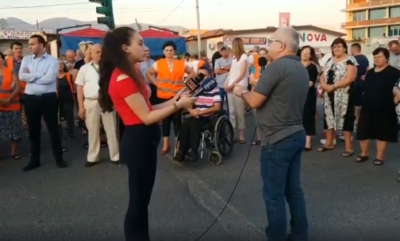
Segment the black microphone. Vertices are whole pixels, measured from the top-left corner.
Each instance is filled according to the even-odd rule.
[[[209,77],[201,83],[200,87],[193,93],[193,97],[195,97],[199,96],[205,92],[207,92],[211,91],[217,87],[217,83],[215,79],[211,77]]]
[[[197,90],[200,86],[200,82],[204,79],[205,76],[203,75],[205,74],[199,73],[196,77],[189,79],[184,83],[185,86],[183,92],[184,92],[189,90],[191,94],[192,93]]]

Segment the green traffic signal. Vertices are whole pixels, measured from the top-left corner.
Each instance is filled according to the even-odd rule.
[[[103,24],[107,26],[111,29],[113,29],[115,28],[115,24],[114,20],[112,4],[112,0],[89,0],[89,2],[92,2],[97,3],[102,5],[103,6],[96,7],[96,13],[104,15],[104,17],[99,17],[98,16],[97,21],[99,24]]]

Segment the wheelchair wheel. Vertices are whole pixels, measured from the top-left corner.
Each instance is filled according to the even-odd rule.
[[[209,163],[214,166],[220,165],[222,162],[222,157],[220,153],[216,151],[213,151],[209,153],[208,160]]]
[[[218,119],[218,120],[215,125],[214,130],[214,143],[216,151],[220,153],[220,154],[223,158],[227,158],[231,153],[233,149],[234,141],[234,131],[232,125],[228,119],[227,117],[223,116]]]

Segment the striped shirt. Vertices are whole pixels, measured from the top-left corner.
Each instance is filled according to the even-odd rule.
[[[219,87],[217,87],[212,90],[208,92],[204,92],[202,95],[198,96],[198,97],[195,103],[194,108],[200,110],[205,110],[210,108],[214,106],[215,103],[221,102],[221,99]]]

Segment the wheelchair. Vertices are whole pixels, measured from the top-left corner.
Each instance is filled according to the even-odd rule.
[[[229,120],[228,116],[217,114],[219,115],[211,116],[211,121],[206,125],[202,127],[201,134],[201,139],[199,148],[200,150],[200,158],[204,160],[206,149],[208,152],[208,161],[211,165],[216,166],[221,164],[223,159],[228,158],[233,150],[234,140],[234,132],[233,127]],[[179,131],[176,139],[174,153],[174,158],[179,149],[180,137],[179,139],[180,133]],[[182,114],[182,123],[184,124],[185,120],[190,116],[187,112]]]

